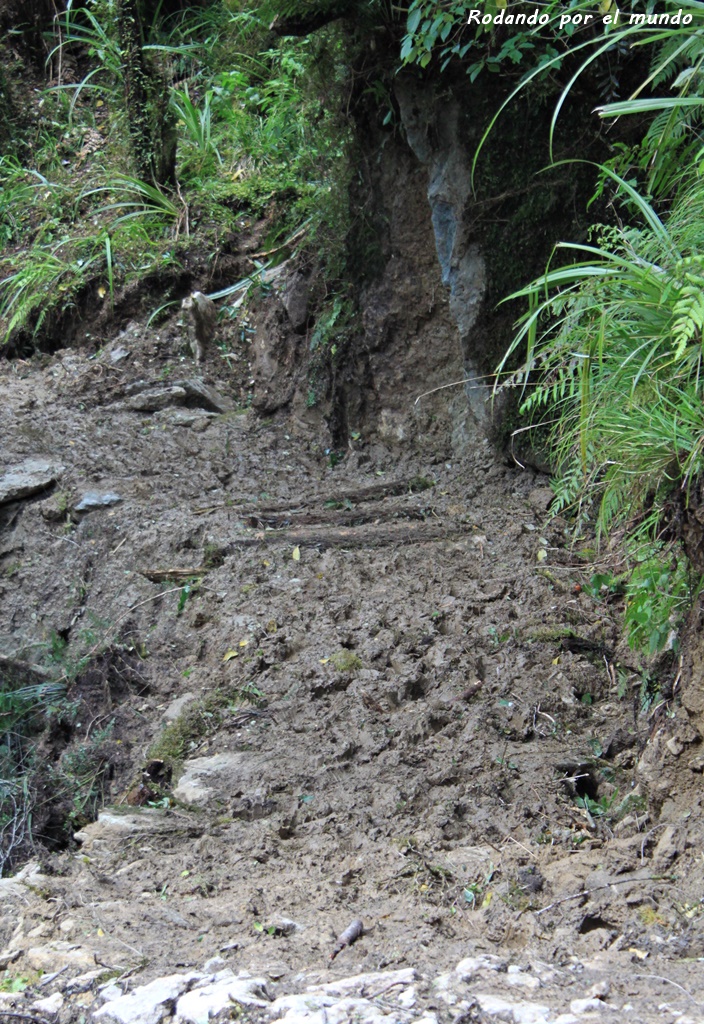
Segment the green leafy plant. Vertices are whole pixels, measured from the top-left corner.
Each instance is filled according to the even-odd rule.
[[[24,663],[10,663],[0,669],[0,875],[13,864],[15,858],[27,853],[33,845],[33,813],[35,794],[31,781],[32,767],[31,745],[33,737],[40,733],[49,715],[65,701],[65,685],[48,678],[37,681],[37,671],[28,671]]]
[[[113,227],[135,218],[150,217],[157,223],[167,226],[173,226],[177,231],[184,220],[186,212],[182,204],[177,203],[163,190],[154,185],[128,175],[116,174],[106,185],[86,193],[87,196],[107,193],[115,199],[99,209],[97,213],[116,212],[120,215],[113,221]]]
[[[498,386],[520,386],[524,413],[549,407],[557,423],[552,433],[562,477],[569,485],[558,492],[558,507],[568,504],[579,493],[586,496],[587,481],[601,498],[599,523],[602,530],[654,493],[659,505],[677,484],[685,484],[701,471],[701,404],[698,399],[702,317],[701,298],[691,284],[699,270],[699,246],[704,240],[699,210],[704,210],[704,189],[696,179],[679,199],[665,224],[641,195],[610,171],[645,220],[644,227],[603,229],[597,245],[558,245],[586,258],[579,262],[552,270],[512,296],[528,299],[529,309],[520,322],[518,333],[498,370],[501,375],[511,355],[525,342],[526,353],[520,367]]]
[[[214,90],[206,90],[202,106],[198,107],[192,102],[187,84],[183,91],[173,90],[171,97],[171,104],[184,126],[191,141],[195,146],[202,161],[213,153],[221,165],[222,159],[212,137],[212,104],[215,94]]]
[[[654,545],[640,553],[627,584],[626,592],[625,621],[630,647],[645,650],[650,656],[668,647],[673,650],[678,650],[678,629],[691,605],[692,597],[692,588],[686,560],[682,556],[678,558],[663,545]]]
[[[354,328],[354,311],[351,302],[343,296],[337,295],[319,314],[311,336],[310,345],[311,353],[319,349],[326,350],[331,357],[335,357],[343,344],[348,340]]]
[[[115,83],[119,80],[122,64],[120,49],[111,19],[101,19],[98,13],[99,7],[95,0],[89,0],[85,5],[78,6],[68,5],[64,13],[57,19],[55,28],[58,34],[58,41],[47,57],[47,62],[56,61],[60,79],[63,60],[68,52],[77,48],[85,49],[94,66],[79,83],[60,82],[53,88],[58,91],[63,90],[73,93],[68,112],[70,121],[83,91],[87,89],[95,90],[112,99],[117,93]]]
[[[180,590],[177,608],[177,616],[181,615],[188,601],[194,594],[198,592],[198,588],[200,581],[198,577],[193,577],[193,578],[183,585],[183,586]]]
[[[615,803],[617,798],[617,792],[614,792],[612,795],[594,799],[585,794],[581,796],[576,797],[575,803],[586,810],[594,817],[607,817]]]
[[[529,302],[513,343],[498,371],[502,373],[510,356],[524,344],[525,354],[518,370],[509,374],[498,387],[519,387],[522,413],[549,421],[557,475],[553,510],[572,509],[580,522],[594,513],[601,538],[621,525],[630,537],[633,572],[626,584],[626,621],[632,643],[652,654],[665,646],[693,594],[675,532],[667,544],[658,538],[686,501],[690,485],[704,473],[704,411],[701,376],[702,333],[704,312],[699,284],[704,243],[704,187],[697,177],[683,187],[665,222],[641,195],[612,171],[607,172],[642,221],[640,228],[598,228],[597,245],[557,246],[557,253],[570,250],[583,259],[551,270],[515,294]]]
[[[8,973],[4,978],[0,979],[0,992],[11,993],[15,994],[23,992],[30,984],[30,978],[22,975],[11,975]]]
[[[487,127],[475,152],[472,170],[473,176],[482,149],[499,116],[532,83],[554,73],[567,63],[571,68],[568,80],[559,90],[549,130],[549,150],[552,158],[555,128],[560,114],[574,86],[585,74],[598,68],[601,62],[617,59],[630,48],[652,46],[655,50],[651,71],[628,100],[602,104],[597,110],[604,119],[634,114],[657,114],[641,143],[631,147],[623,147],[612,165],[624,170],[640,150],[641,167],[650,167],[650,187],[662,191],[678,180],[683,159],[690,159],[699,147],[694,129],[701,121],[703,87],[700,74],[704,49],[704,29],[699,22],[703,10],[698,0],[685,0],[679,9],[687,15],[673,24],[661,21],[659,15],[645,14],[632,1],[630,17],[624,9],[618,22],[611,13],[599,32],[575,26],[575,11],[589,13],[590,3],[576,3],[570,8],[567,26],[561,6],[549,1],[544,13],[548,15],[546,26],[538,25],[529,34],[537,44],[532,65],[500,106]],[[655,90],[675,74],[674,88],[679,90],[678,96],[638,98],[651,85]],[[493,0],[487,0],[487,8],[493,7]],[[578,42],[573,42],[581,35],[587,36]]]
[[[77,237],[62,241],[51,247],[35,246],[27,257],[21,256],[15,261],[20,264],[15,271],[0,281],[0,318],[5,324],[6,341],[16,329],[31,324],[34,336],[39,332],[48,313],[58,304],[65,307],[88,277],[89,272],[99,257],[95,249],[94,240]]]

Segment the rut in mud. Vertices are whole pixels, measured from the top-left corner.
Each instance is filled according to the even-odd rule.
[[[363,435],[334,467],[323,435],[282,414],[268,422],[234,404],[248,384],[211,367],[207,385],[187,375],[176,381],[134,340],[138,364],[60,351],[43,366],[16,363],[3,371],[2,433],[6,465],[50,461],[54,487],[2,505],[2,649],[16,666],[43,665],[56,637],[75,712],[46,741],[46,758],[97,750],[102,800],[113,808],[92,825],[89,805],[35,811],[51,853],[28,890],[6,885],[3,937],[12,972],[99,967],[151,979],[223,954],[234,965],[286,982],[302,971],[327,970],[336,935],[359,917],[366,935],[340,953],[330,971],[337,974],[410,965],[430,976],[477,951],[537,957],[542,963],[616,965],[615,982],[624,998],[638,957],[678,959],[701,956],[698,737],[674,703],[640,714],[639,687],[610,606],[587,595],[585,574],[559,517],[546,524],[546,480],[502,462],[479,436],[437,453],[423,431],[394,444]],[[659,983],[642,983],[643,1012],[658,1014]],[[574,984],[569,973],[550,982],[557,990]],[[686,964],[667,966],[688,985]]]

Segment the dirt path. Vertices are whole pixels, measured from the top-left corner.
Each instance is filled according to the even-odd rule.
[[[641,1021],[703,1020],[704,986],[695,959],[702,955],[699,766],[692,732],[675,705],[640,714],[639,687],[608,606],[590,598],[559,519],[545,527],[546,482],[497,462],[487,442],[475,441],[446,461],[418,439],[391,448],[364,436],[334,469],[322,442],[288,419],[265,422],[236,406],[218,415],[145,353],[140,366],[61,352],[43,368],[19,364],[2,369],[0,423],[5,467],[40,457],[58,464],[54,491],[0,506],[0,652],[16,662],[57,666],[70,678],[74,717],[58,723],[44,750],[66,768],[79,745],[99,753],[107,811],[92,825],[78,788],[73,815],[79,845],[68,844],[58,807],[40,826],[57,851],[22,883],[3,882],[2,967],[29,980],[69,965],[55,986],[77,973],[99,970],[86,992],[73,994],[60,1012],[67,1018],[92,1008],[101,969],[129,975],[129,986],[200,966],[216,955],[232,967],[266,977],[278,993],[299,990],[303,981],[411,967],[419,973],[416,1014],[390,1009],[388,1020],[420,1020],[425,1007],[439,1021],[519,1019],[517,1010],[488,1003],[462,1008],[474,991],[529,998],[550,1008],[552,1021],[576,999],[592,998],[574,1017],[599,1013]],[[359,917],[367,933],[330,963],[334,937]],[[477,954],[496,958],[446,983],[436,979]],[[72,511],[88,491],[121,499],[86,512]],[[160,760],[186,758],[170,785]],[[245,387],[212,379],[221,396]]]

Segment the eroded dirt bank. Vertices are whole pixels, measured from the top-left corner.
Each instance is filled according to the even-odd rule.
[[[2,883],[2,968],[31,984],[7,1009],[28,1009],[44,974],[66,969],[39,991],[45,997],[77,975],[93,975],[67,993],[59,1014],[76,1019],[101,1003],[98,986],[111,976],[128,988],[223,957],[224,966],[267,978],[271,996],[355,973],[413,967],[418,973],[414,1007],[381,1000],[375,1009],[388,1020],[553,1020],[592,991],[590,1012],[637,1020],[699,1020],[704,992],[696,959],[701,955],[701,769],[696,734],[675,702],[641,714],[639,685],[609,608],[579,588],[586,580],[559,519],[545,526],[546,480],[503,464],[479,436],[439,442],[430,419],[400,438],[361,435],[333,468],[324,430],[285,413],[267,422],[241,407],[250,382],[246,351],[227,363],[212,355],[202,388],[175,343],[135,329],[93,358],[74,352],[2,368],[1,432],[5,467],[43,458],[57,482],[38,494],[2,504],[1,645],[5,659],[67,677],[74,711],[57,722],[42,751],[77,781],[75,793],[50,801],[58,777],[47,773],[46,802],[35,807],[42,868]],[[548,1016],[470,1001],[477,990],[514,1000],[521,985]],[[368,933],[330,963],[334,935],[360,917]],[[435,980],[470,955],[499,957],[442,983]],[[268,1011],[251,1005],[236,1012],[269,1020]],[[91,770],[102,794],[79,787]],[[109,808],[91,825],[91,809],[103,799]],[[82,777],[77,751],[92,752]],[[131,354],[113,362],[118,346]]]

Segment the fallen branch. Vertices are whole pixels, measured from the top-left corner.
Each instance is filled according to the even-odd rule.
[[[615,885],[626,884],[635,884],[648,881],[652,882],[669,880],[661,876],[649,876],[645,878],[631,878],[614,880],[612,882],[581,891],[559,899],[535,912],[536,917],[561,904],[581,897],[588,896],[597,891],[608,889]]]
[[[362,920],[356,918],[340,935],[330,956],[330,961],[333,961],[340,952],[345,948],[352,945],[356,940],[364,934],[364,926]]]
[[[176,582],[180,580],[187,581],[204,575],[210,570],[205,566],[190,568],[154,569],[138,570],[140,574],[155,583],[168,582]]]
[[[698,1006],[704,1005],[697,1000],[688,990],[678,983],[666,977],[653,974],[636,974],[635,977],[642,979],[652,979],[661,981],[670,984],[679,989]]]
[[[0,1010],[0,1018],[10,1018],[24,1020],[32,1022],[35,1024],[49,1024],[46,1018],[40,1017],[30,1014],[12,1011]]]
[[[222,508],[230,508],[243,518],[252,515],[260,515],[264,513],[291,513],[316,507],[348,502],[353,504],[380,499],[390,496],[396,496],[421,492],[435,487],[435,482],[422,477],[414,477],[374,484],[352,490],[334,491],[327,495],[317,495],[310,498],[303,498],[293,510],[288,503],[229,505],[225,502],[210,506],[200,507],[194,510],[195,515],[207,514]]]
[[[358,526],[378,522],[387,522],[395,520],[408,520],[423,521],[427,516],[428,510],[392,508],[386,509],[375,509],[368,511],[346,511],[328,510],[316,512],[295,510],[278,513],[257,512],[246,516],[248,525],[257,528],[285,528],[294,525],[311,525]]]
[[[449,525],[421,522],[417,524],[405,522],[397,524],[368,525],[360,527],[317,528],[286,529],[263,531],[253,536],[242,536],[228,546],[227,553],[232,553],[243,547],[254,547],[264,544],[289,544],[293,546],[326,548],[331,547],[365,547],[370,548],[395,544],[418,543],[448,539],[466,534],[472,529],[462,524]]]

